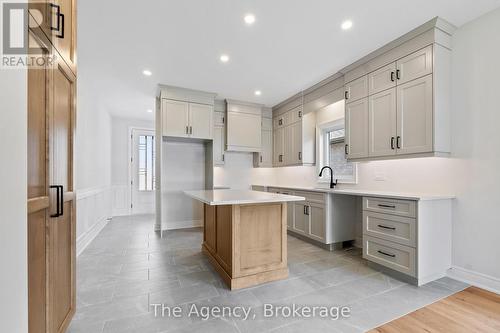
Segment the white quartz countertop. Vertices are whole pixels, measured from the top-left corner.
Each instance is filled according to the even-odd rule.
[[[419,200],[423,201],[428,200],[439,200],[454,199],[456,196],[449,194],[436,194],[414,193],[388,191],[374,190],[352,189],[345,189],[339,188],[333,189],[295,186],[267,185],[255,184],[252,186],[259,186],[269,188],[279,188],[292,190],[317,192],[339,194],[363,196],[368,196],[386,198],[391,198],[411,200]],[[338,185],[338,186],[342,187],[342,185]]]
[[[247,190],[230,190],[223,189],[219,190],[206,190],[184,191],[185,195],[209,205],[236,205],[243,204],[266,203],[284,202],[305,201],[304,197],[279,194]]]

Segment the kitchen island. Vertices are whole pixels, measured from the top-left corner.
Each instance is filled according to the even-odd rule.
[[[304,201],[304,197],[286,195],[245,190],[201,190],[199,191],[184,191],[186,195],[204,204],[204,235],[202,250],[207,256],[214,267],[231,290],[253,286],[263,283],[288,278],[287,257],[287,202]]]

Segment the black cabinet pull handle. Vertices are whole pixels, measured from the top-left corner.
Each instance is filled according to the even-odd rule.
[[[54,35],[58,38],[64,39],[64,14],[61,14],[61,10],[59,5],[57,5],[50,3],[52,4],[49,4],[51,9],[55,8],[56,10],[55,15],[57,18],[57,25],[54,27],[52,24],[53,19],[53,15],[51,15],[51,21],[50,30],[53,31],[60,31],[62,32],[58,35]]]
[[[260,161],[262,164],[263,159],[262,155],[260,155]]]
[[[393,71],[392,70],[390,76],[391,74],[391,81],[394,82],[395,80],[395,72]]]
[[[395,149],[394,142],[395,142],[395,138],[393,137],[391,137],[391,149]]]
[[[378,205],[379,207],[386,208],[390,208],[395,209],[396,207],[395,205],[379,204]]]
[[[299,152],[298,155],[299,162],[300,161],[302,160],[302,152]]]
[[[64,189],[62,185],[52,185],[51,184],[50,189],[56,189],[56,212],[55,214],[51,214],[50,217],[58,217],[63,215],[64,213]]]
[[[345,155],[348,155],[349,154],[348,149],[348,144],[345,144]]]
[[[390,227],[382,225],[378,224],[380,225],[376,225],[380,228],[392,230],[396,230],[396,228],[394,227]]]
[[[298,113],[298,117],[301,118],[302,118],[302,111],[299,111]]]
[[[378,250],[377,252],[386,256],[392,257],[392,258],[396,257],[396,255],[387,253],[383,251]]]
[[[401,78],[400,71],[398,68],[396,71],[396,77],[399,81]]]
[[[348,100],[349,99],[348,95],[348,91],[345,91],[345,100]]]
[[[189,126],[186,126],[186,134],[189,134]]]
[[[397,148],[400,149],[401,149],[401,137],[399,136],[397,136],[396,145]]]

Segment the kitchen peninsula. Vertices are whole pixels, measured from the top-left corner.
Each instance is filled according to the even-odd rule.
[[[187,196],[204,203],[204,236],[202,249],[230,289],[239,289],[271,281],[288,278],[287,257],[287,202],[304,201],[304,197],[245,190],[200,190],[198,191],[183,191]]]

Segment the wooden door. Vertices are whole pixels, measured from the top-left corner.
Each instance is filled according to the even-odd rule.
[[[310,204],[308,213],[310,218],[310,224],[309,235],[314,238],[320,241],[326,241],[326,218],[325,209],[324,205],[319,204],[311,202]]]
[[[386,90],[374,95],[370,96],[369,101],[369,156],[374,157],[394,155],[396,154],[396,125],[397,121],[396,116],[397,112],[396,107],[396,88],[391,88],[393,89]]]
[[[52,24],[57,29],[52,31],[52,40],[55,47],[71,70],[76,74],[76,0],[55,0],[55,5],[60,7],[60,14],[58,17],[58,7],[51,7],[52,13]]]
[[[346,103],[350,103],[366,97],[368,96],[368,79],[367,75],[364,76],[346,84],[345,87],[345,97]]]
[[[163,99],[162,102],[163,136],[182,137],[188,137],[189,133],[189,125],[188,127],[189,119],[188,117],[189,113],[189,104],[186,102],[171,100]]]
[[[70,69],[62,60],[58,60],[51,72],[52,85],[51,92],[53,103],[49,113],[49,186],[60,186],[60,196],[57,195],[57,189],[51,189],[51,216],[48,221],[47,250],[48,263],[47,267],[48,291],[48,332],[64,332],[68,326],[75,311],[75,271],[76,251],[75,247],[76,235],[75,215],[76,208],[73,177],[73,144],[74,140],[76,79]]]
[[[46,238],[47,222],[49,206],[48,180],[48,146],[47,141],[48,135],[47,112],[51,99],[49,94],[50,90],[50,67],[44,68],[28,68],[28,134],[27,145],[28,153],[27,157],[28,183],[27,193],[28,197],[28,215],[27,219],[28,241],[28,327],[30,333],[46,332],[47,296],[46,281],[47,271]],[[42,42],[31,30],[29,36],[31,45],[38,45],[46,57],[50,55],[49,41]]]
[[[387,89],[394,88],[396,85],[396,63],[392,63],[385,66],[369,74],[368,76],[369,94],[372,95]]]
[[[427,75],[433,72],[433,50],[431,45],[413,53],[397,61],[397,85],[402,84],[410,81]]]
[[[397,137],[396,142],[397,150],[397,154],[407,154],[433,152],[433,101],[432,74],[428,76],[414,80],[402,85],[398,85],[397,90]]]
[[[346,130],[345,132],[347,159],[359,158],[366,158],[368,155],[368,97],[355,102],[346,104],[345,109],[345,122]]]
[[[193,103],[189,103],[189,115],[190,137],[194,138],[203,139],[212,139],[213,115],[213,106],[201,104]]]

